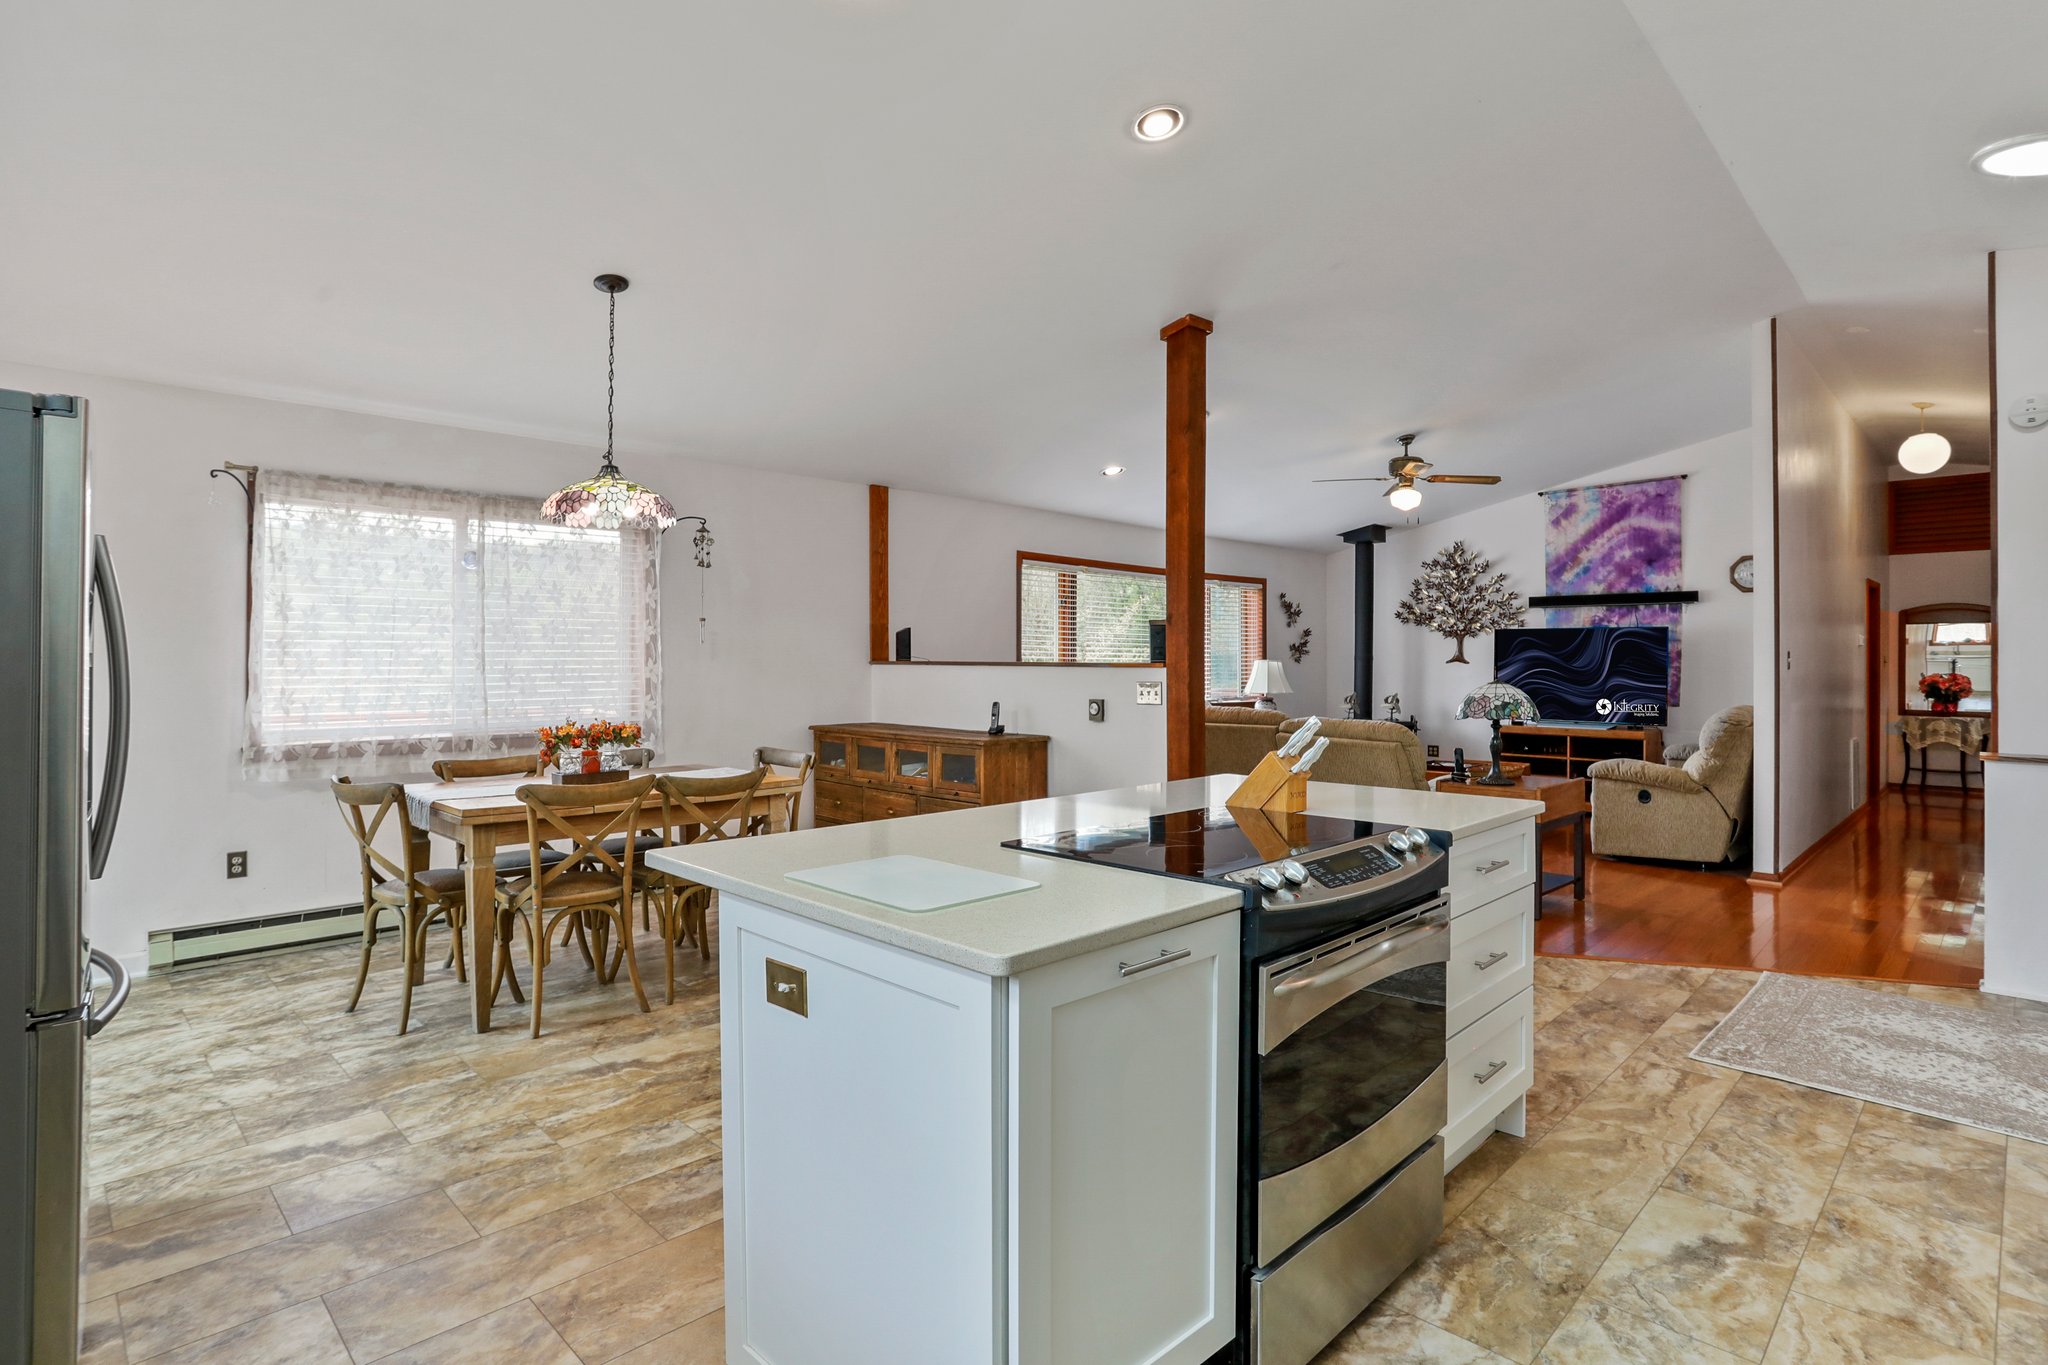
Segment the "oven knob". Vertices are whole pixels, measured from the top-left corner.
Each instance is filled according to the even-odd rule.
[[[1419,854],[1428,852],[1432,847],[1432,840],[1428,832],[1420,828],[1412,827],[1406,831],[1411,850]]]
[[[1252,875],[1260,886],[1269,891],[1279,891],[1286,885],[1285,879],[1279,871],[1271,867],[1261,867],[1253,871]]]
[[[1278,863],[1278,869],[1286,881],[1294,885],[1302,885],[1308,880],[1307,869],[1297,861],[1290,859]]]
[[[1410,847],[1408,835],[1405,831],[1398,830],[1389,833],[1386,837],[1386,842],[1395,852],[1404,854],[1408,852]]]

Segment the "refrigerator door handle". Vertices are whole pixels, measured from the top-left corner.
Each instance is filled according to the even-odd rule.
[[[94,536],[93,571],[95,593],[105,625],[110,687],[108,721],[108,740],[103,778],[89,836],[89,877],[99,879],[106,865],[122,800],[129,754],[131,693],[130,668],[124,617],[111,555],[104,535]]]
[[[117,959],[100,949],[91,949],[90,961],[93,966],[110,976],[112,989],[105,1002],[95,1000],[85,1018],[85,1032],[88,1039],[94,1037],[116,1017],[126,1003],[132,987],[131,973]]]

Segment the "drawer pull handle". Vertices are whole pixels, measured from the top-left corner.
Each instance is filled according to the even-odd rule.
[[[1508,1066],[1508,1062],[1501,1060],[1495,1060],[1485,1070],[1473,1073],[1473,1079],[1476,1083],[1483,1084],[1487,1083],[1497,1074]]]
[[[1510,956],[1509,952],[1503,950],[1494,952],[1484,959],[1475,959],[1473,965],[1480,971],[1486,970],[1506,959]]]
[[[1510,866],[1510,861],[1506,859],[1496,859],[1476,867],[1476,872],[1480,875],[1486,875]]]
[[[1153,969],[1189,958],[1192,950],[1186,948],[1178,950],[1162,950],[1157,956],[1136,963],[1118,962],[1119,975],[1126,977],[1134,976]]]

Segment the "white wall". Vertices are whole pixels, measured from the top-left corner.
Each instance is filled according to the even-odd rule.
[[[1787,866],[1858,807],[1863,801],[1859,755],[1865,736],[1864,596],[1866,579],[1884,585],[1889,569],[1885,548],[1885,461],[1870,446],[1798,344],[1780,326],[1777,345],[1777,484],[1779,615],[1774,661],[1778,676],[1777,825],[1776,869]]]
[[[87,397],[95,527],[108,536],[121,577],[136,682],[131,766],[121,823],[105,878],[91,885],[87,926],[96,943],[133,962],[144,952],[149,930],[345,903],[360,894],[353,854],[323,783],[256,784],[240,777],[245,565],[242,494],[206,470],[226,461],[537,497],[595,466],[591,450],[436,426],[13,365],[0,365],[0,386]],[[704,579],[704,642],[698,642],[699,582],[686,535],[670,538],[663,555],[666,754],[727,764],[745,758],[756,744],[808,745],[808,724],[867,714],[865,568],[837,575],[820,567],[866,565],[865,491],[861,486],[671,459],[634,466],[687,511],[709,515],[717,538],[713,569]],[[228,882],[222,869],[227,850],[249,851],[249,877]],[[780,528],[792,522],[808,528],[799,546]]]
[[[915,658],[995,663],[1016,658],[1016,555],[1019,550],[1150,566],[1164,563],[1164,534],[1155,528],[897,489],[890,492],[890,630],[911,626]],[[1204,549],[1208,571],[1267,579],[1267,655],[1284,663],[1294,692],[1278,702],[1290,714],[1323,713],[1327,707],[1324,666],[1327,649],[1323,554],[1212,538]],[[1287,630],[1276,598],[1283,591],[1305,611],[1300,625],[1314,629],[1309,658],[1294,665],[1285,648],[1300,632]]]
[[[1751,422],[1749,441],[1751,523],[1756,541],[1756,572],[1751,681],[1754,715],[1751,841],[1753,871],[1774,873],[1780,866],[1777,839],[1777,741],[1779,722],[1775,698],[1777,634],[1776,601],[1779,577],[1776,530],[1775,321],[1764,321],[1751,327]]]
[[[1424,744],[1437,744],[1446,758],[1457,745],[1474,755],[1484,755],[1491,733],[1485,722],[1456,720],[1453,713],[1470,689],[1492,677],[1492,637],[1469,640],[1464,665],[1448,663],[1454,645],[1436,634],[1393,621],[1394,606],[1406,596],[1422,561],[1459,539],[1489,560],[1521,596],[1544,593],[1546,516],[1541,498],[1527,495],[1424,525],[1394,529],[1375,551],[1377,617],[1373,692],[1367,714],[1384,715],[1379,699],[1391,690],[1401,693],[1404,714],[1416,715]],[[1702,600],[1683,609],[1681,704],[1673,709],[1667,729],[1667,745],[1691,742],[1706,719],[1725,707],[1752,701],[1750,667],[1755,596],[1737,591],[1727,577],[1733,560],[1756,549],[1749,516],[1751,470],[1747,432],[1737,432],[1572,479],[1572,486],[1687,474],[1683,504],[1684,585],[1699,590]],[[1340,700],[1351,685],[1353,547],[1346,545],[1325,558],[1327,594],[1333,619],[1325,687]],[[1529,611],[1526,624],[1542,626],[1546,613]]]
[[[1997,525],[2003,530],[1995,548],[1998,619],[1997,751],[2013,760],[1986,764],[1985,875],[1985,990],[2048,1001],[2048,913],[2044,913],[2038,853],[2043,828],[2048,826],[2048,615],[2040,605],[2048,589],[2048,539],[2036,530],[2048,498],[2048,428],[2024,433],[1995,412]],[[2048,248],[1996,253],[1995,315],[1998,399],[2003,408],[2020,396],[2048,392]]]
[[[1138,682],[1164,682],[1164,667],[979,666],[936,664],[874,664],[870,671],[872,720],[976,729],[987,727],[990,703],[1001,703],[1003,724],[1010,732],[1048,734],[1048,795],[1061,795],[1161,781],[1166,773],[1165,707],[1134,704]],[[1106,701],[1104,722],[1088,721],[1087,700],[1100,697]]]

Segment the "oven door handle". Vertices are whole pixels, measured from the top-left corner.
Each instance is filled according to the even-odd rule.
[[[1402,959],[1408,951],[1430,939],[1448,934],[1448,924],[1440,920],[1431,919],[1418,922],[1403,931],[1362,947],[1333,965],[1311,975],[1283,978],[1270,986],[1271,994],[1278,997],[1326,986],[1375,968],[1388,968],[1387,974],[1392,974],[1392,965]]]

